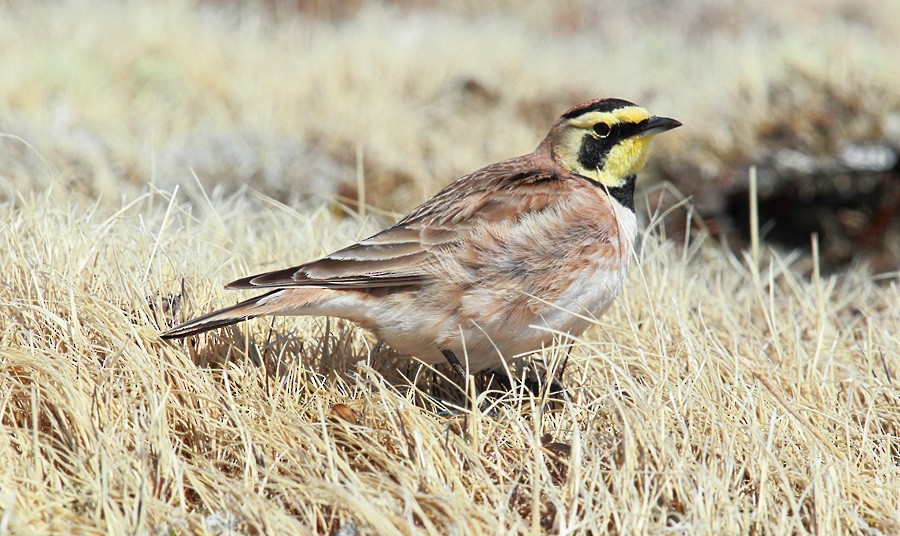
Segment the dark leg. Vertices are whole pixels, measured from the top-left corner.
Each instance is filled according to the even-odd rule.
[[[451,366],[460,378],[460,384],[465,390],[467,382],[467,375],[465,370],[453,352],[448,349],[440,350]]]
[[[551,384],[551,394],[555,392],[559,392],[564,401],[571,403],[572,399],[567,390],[559,383],[554,379]],[[566,356],[562,363],[560,371],[558,373],[557,377],[561,379],[564,377],[565,372],[571,354],[572,348],[570,345],[567,350]]]
[[[572,400],[568,392],[560,383],[555,380],[549,386],[550,391],[549,393],[552,398],[555,395],[557,395],[564,401],[572,403]]]
[[[448,349],[441,350],[443,354],[460,379],[459,385],[468,397],[468,375],[458,359],[452,351]],[[496,410],[490,409],[490,405],[485,401],[480,409],[485,414],[492,417],[496,417]],[[473,395],[473,400],[478,399],[478,390],[476,386]]]
[[[562,400],[571,402],[571,398],[566,389],[561,383],[551,376],[549,370],[544,369],[545,374],[542,381],[538,379],[523,379],[522,383],[527,390],[536,397],[541,398],[543,390],[546,390],[548,397],[552,399],[556,397],[561,398]],[[496,381],[499,386],[508,390],[512,389],[514,382],[513,378],[507,376],[504,370],[495,369],[489,372],[493,375],[493,381]],[[539,377],[540,371],[536,365],[532,362],[532,377]],[[559,376],[564,372],[568,357],[563,363],[560,371]]]

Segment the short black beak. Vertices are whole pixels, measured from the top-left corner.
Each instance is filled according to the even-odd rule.
[[[652,116],[647,122],[642,125],[639,135],[642,137],[653,136],[666,131],[682,126],[682,123],[674,119],[664,117]]]

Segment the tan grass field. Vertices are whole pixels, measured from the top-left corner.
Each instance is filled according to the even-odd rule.
[[[675,163],[689,161],[705,173],[689,184],[702,191],[723,165],[750,158],[767,145],[758,134],[783,121],[813,148],[822,135],[813,117],[837,103],[857,107],[833,135],[857,139],[890,134],[900,103],[900,3],[879,1],[717,2],[515,2],[273,2],[265,4],[69,1],[0,3],[0,502],[0,534],[88,533],[136,534],[479,534],[522,533],[895,534],[900,532],[900,276],[870,273],[864,265],[824,278],[809,251],[733,253],[699,231],[689,241],[669,239],[664,224],[691,211],[659,214],[639,196],[645,227],[635,268],[618,303],[585,334],[534,356],[554,367],[568,354],[564,380],[573,402],[553,405],[519,391],[499,396],[489,417],[476,408],[459,417],[440,416],[428,401],[433,392],[452,392],[449,382],[394,355],[350,322],[317,318],[260,320],[186,343],[160,341],[164,325],[239,299],[221,285],[241,275],[305,261],[371,233],[454,178],[487,163],[532,150],[556,116],[583,97],[626,97],[687,125],[659,142],[643,181],[652,186]],[[657,183],[650,195],[678,196]]]

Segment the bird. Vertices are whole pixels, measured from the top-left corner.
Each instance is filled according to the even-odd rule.
[[[651,115],[646,109],[624,99],[606,98],[583,102],[564,112],[532,153],[488,165],[456,180],[388,228],[322,258],[288,268],[241,278],[226,285],[227,289],[258,290],[262,294],[180,324],[160,334],[163,339],[183,338],[257,317],[276,315],[308,315],[346,318],[368,329],[396,352],[432,365],[447,362],[461,378],[524,358],[552,343],[555,334],[580,335],[615,302],[632,261],[637,228],[634,206],[635,182],[648,157],[650,141],[658,134],[683,125],[675,119]]]

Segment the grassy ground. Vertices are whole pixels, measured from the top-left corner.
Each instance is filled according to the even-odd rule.
[[[184,533],[479,533],[516,532],[897,533],[900,527],[900,284],[896,274],[871,275],[864,266],[822,279],[805,253],[734,254],[700,234],[687,245],[664,236],[664,218],[648,216],[638,261],[619,303],[579,340],[563,340],[539,357],[552,366],[568,354],[565,379],[573,403],[552,406],[518,392],[502,396],[494,416],[440,417],[425,402],[434,388],[448,390],[448,383],[396,356],[351,323],[322,319],[261,320],[188,343],[164,343],[157,336],[164,325],[238,299],[220,286],[238,276],[309,259],[366,235],[462,172],[533,148],[556,115],[584,96],[628,97],[688,125],[660,143],[646,178],[649,184],[671,163],[689,159],[712,178],[724,163],[747,157],[769,142],[759,136],[781,116],[815,143],[813,112],[835,102],[856,102],[857,110],[835,136],[861,138],[890,131],[899,96],[897,3],[872,1],[739,4],[600,3],[571,1],[547,7],[466,2],[447,7],[418,2],[321,4],[117,3],[83,0],[41,4],[5,3],[0,21],[0,375],[0,533]],[[785,95],[771,93],[794,79],[805,80]],[[367,216],[349,202],[365,199]]]

